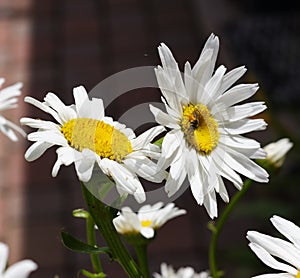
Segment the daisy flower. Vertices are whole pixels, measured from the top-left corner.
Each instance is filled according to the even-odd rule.
[[[26,160],[31,161],[35,160],[41,156],[47,149],[53,146],[59,146],[56,151],[57,155],[57,159],[52,170],[52,176],[56,177],[61,165],[69,165],[74,163],[79,180],[87,182],[91,179],[92,173],[95,163],[99,166],[103,173],[112,178],[120,195],[127,194],[133,194],[138,203],[145,201],[145,193],[137,175],[150,181],[155,182],[161,182],[165,177],[165,171],[157,171],[157,166],[152,159],[158,159],[160,155],[160,148],[150,143],[154,138],[165,129],[157,127],[150,129],[137,137],[132,130],[104,115],[104,108],[102,99],[93,98],[89,100],[88,95],[84,87],[80,86],[73,89],[73,93],[75,101],[75,105],[67,106],[53,93],[47,93],[43,103],[31,97],[26,97],[25,101],[33,105],[52,116],[58,123],[38,119],[26,118],[21,119],[22,124],[39,129],[28,135],[28,140],[35,142],[25,153]]]
[[[266,160],[276,168],[280,168],[282,165],[289,150],[293,147],[293,143],[287,138],[282,138],[284,139],[281,139],[276,142],[271,143],[265,146],[264,149],[266,151],[267,155]]]
[[[249,246],[252,250],[258,257],[263,262],[270,267],[277,270],[282,271],[281,273],[271,274],[265,274],[254,277],[267,278],[276,278],[280,277],[285,278],[300,278],[300,228],[293,223],[281,217],[277,216],[273,216],[270,220],[277,230],[289,240],[289,241],[284,240],[279,238],[272,237],[255,231],[248,231],[247,238],[250,242]],[[276,256],[279,260],[275,259]]]
[[[240,174],[259,182],[268,182],[268,175],[266,171],[255,163],[251,159],[265,158],[265,152],[260,148],[260,144],[254,140],[241,136],[248,132],[266,129],[266,123],[261,119],[251,119],[247,118],[267,109],[263,102],[255,102],[238,105],[236,104],[254,95],[258,88],[257,84],[242,84],[231,87],[246,71],[244,67],[236,68],[225,74],[226,68],[222,65],[213,73],[219,47],[219,39],[212,34],[208,39],[197,62],[193,68],[186,61],[183,77],[171,52],[165,44],[161,44],[158,49],[162,65],[155,69],[157,80],[163,96],[162,101],[164,102],[167,113],[151,105],[150,108],[157,122],[170,129],[162,142],[162,156],[157,166],[165,169],[170,166],[169,174],[165,186],[166,191],[170,197],[176,193],[187,175],[194,198],[199,205],[204,204],[211,218],[217,217],[217,205],[215,192],[218,192],[225,202],[229,201],[228,194],[221,177],[228,179],[240,190],[243,184]]]
[[[186,213],[185,209],[178,209],[174,203],[170,203],[163,207],[163,202],[159,202],[154,205],[146,205],[141,207],[137,213],[133,212],[130,207],[123,207],[120,213],[117,217],[113,219],[113,223],[118,233],[126,235],[127,234],[140,234],[144,237],[148,239],[153,238],[155,234],[155,230],[159,229],[164,224],[171,219]]]
[[[200,274],[195,273],[194,269],[190,267],[183,267],[179,269],[178,270],[177,272],[174,270],[172,266],[168,266],[167,264],[163,263],[161,265],[161,274],[155,273],[153,274],[154,278],[210,278],[210,277],[209,273],[204,271],[205,272],[198,273]]]
[[[9,109],[16,108],[17,106],[17,96],[21,95],[21,91],[20,90],[22,86],[22,82],[21,84],[20,82],[8,87],[1,90],[0,91],[0,111],[8,110]],[[25,137],[26,133],[18,126],[0,115],[0,128],[1,132],[7,136],[7,137],[13,141],[18,141],[18,138],[15,132],[16,131]],[[2,86],[5,81],[5,79],[4,78],[0,78],[0,87]]]
[[[35,263],[31,260],[23,260],[12,265],[5,270],[7,264],[8,256],[9,252],[8,247],[6,244],[0,242],[0,277],[3,278],[17,278],[15,277],[22,278],[27,278],[31,272],[37,269],[37,264]]]

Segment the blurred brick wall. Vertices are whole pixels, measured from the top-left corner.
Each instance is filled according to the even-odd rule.
[[[0,70],[1,76],[7,77],[7,85],[20,80],[24,82],[23,95],[31,95],[41,100],[47,92],[53,91],[66,103],[73,103],[72,88],[82,83],[89,91],[99,82],[112,74],[131,67],[154,65],[159,64],[157,47],[160,42],[165,42],[171,48],[181,67],[187,59],[192,63],[196,60],[207,36],[213,32],[221,37],[221,49],[218,64],[224,62],[229,69],[242,63],[238,37],[234,31],[245,15],[238,11],[235,1],[221,1],[216,7],[211,1],[201,0],[158,1],[132,0],[115,1],[111,0],[96,1],[68,0],[63,1],[53,0],[38,1],[28,0],[17,1],[1,0],[0,5]],[[34,259],[39,265],[39,269],[31,277],[52,278],[56,273],[62,278],[75,278],[78,270],[82,268],[91,269],[88,255],[76,255],[65,249],[60,242],[59,232],[64,229],[81,238],[85,237],[83,220],[72,218],[72,210],[84,206],[79,185],[73,167],[63,167],[57,178],[51,178],[51,170],[56,158],[54,149],[50,150],[37,161],[30,163],[24,162],[23,155],[29,144],[24,141],[14,144],[2,136],[0,147],[1,168],[0,195],[0,210],[6,212],[0,214],[0,238],[11,246],[11,262],[26,257]],[[209,239],[209,232],[206,227],[208,218],[203,208],[198,208],[190,193],[186,192],[177,202],[178,206],[189,210],[188,215],[174,220],[161,229],[155,242],[149,246],[151,271],[158,271],[160,263],[165,261],[175,266],[192,265],[199,271],[207,268],[207,243]],[[220,254],[225,256],[227,248],[241,246],[246,249],[245,230],[252,224],[251,219],[246,224],[239,218],[231,221],[221,238]],[[12,111],[8,115],[16,121],[23,115],[44,118],[46,114],[20,102],[20,109]],[[116,263],[110,264],[106,259],[105,268],[111,277],[124,277]],[[108,111],[117,115],[133,99],[128,99],[126,104],[121,102]],[[258,192],[250,193],[250,197],[256,198],[261,194],[268,194],[259,188]],[[235,50],[228,50],[235,41]],[[252,37],[249,31],[247,38]]]
[[[23,152],[25,140],[21,137],[19,142],[15,143],[10,141],[7,137],[1,134],[0,145],[0,224],[0,240],[7,243],[11,249],[10,261],[13,262],[21,258],[25,249],[24,240],[24,215],[25,194],[24,181],[25,178]],[[23,94],[28,91],[30,77],[29,66],[31,55],[31,20],[30,7],[32,1],[28,0],[22,1],[10,1],[2,0],[0,3],[0,76],[6,79],[3,87],[14,84],[19,81],[24,82]],[[22,101],[23,95],[19,101],[19,108],[10,110],[6,112],[2,112],[4,116],[18,124],[19,120],[25,109]]]

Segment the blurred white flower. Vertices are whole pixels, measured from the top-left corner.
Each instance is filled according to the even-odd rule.
[[[22,83],[18,82],[18,83],[0,90],[0,111],[2,111],[14,108],[18,107],[17,102],[17,96],[21,96],[21,92],[20,90],[22,86]],[[26,133],[18,126],[12,122],[8,120],[1,115],[0,116],[0,128],[1,132],[7,136],[10,140],[14,141],[18,141],[18,137],[14,131],[16,131],[25,137]],[[0,78],[0,87],[2,86],[5,81],[5,79],[4,78]]]
[[[268,182],[268,173],[250,159],[265,159],[265,154],[257,141],[241,136],[246,133],[265,129],[267,125],[263,119],[252,119],[248,118],[266,110],[265,102],[252,102],[239,105],[236,104],[253,96],[258,89],[258,84],[241,84],[231,87],[247,70],[243,67],[236,68],[225,74],[226,68],[222,65],[214,72],[215,64],[219,48],[219,39],[212,34],[208,39],[193,69],[188,61],[185,65],[184,74],[180,72],[178,65],[170,50],[165,44],[161,44],[158,49],[162,65],[157,67],[155,71],[167,113],[151,105],[150,108],[158,123],[170,129],[162,142],[162,156],[158,163],[159,167],[166,169],[170,166],[169,175],[166,182],[165,189],[170,197],[177,192],[187,176],[189,181],[192,193],[198,204],[205,206],[210,218],[217,217],[217,204],[215,192],[219,193],[224,202],[229,202],[229,197],[221,177],[228,179],[240,190],[243,184],[240,174],[259,182]]]
[[[141,177],[153,182],[161,182],[165,177],[165,170],[157,171],[157,165],[153,162],[152,158],[157,160],[160,156],[160,148],[150,142],[165,129],[162,127],[153,127],[137,137],[131,129],[115,121],[111,118],[105,116],[103,103],[102,99],[93,98],[90,100],[86,91],[83,86],[75,87],[73,93],[75,101],[75,105],[67,106],[53,93],[47,93],[43,103],[31,97],[26,97],[25,101],[33,105],[52,116],[58,123],[38,119],[26,118],[21,119],[22,124],[39,129],[28,135],[28,140],[35,142],[25,153],[25,157],[29,162],[37,159],[49,148],[53,146],[60,146],[57,150],[57,160],[53,167],[52,176],[55,178],[62,164],[68,166],[74,162],[78,178],[84,182],[88,182],[91,178],[92,172],[96,162],[105,175],[113,178],[116,184],[116,188],[120,195],[127,194],[133,194],[138,202],[142,202],[146,199],[144,190],[137,176]]]
[[[5,270],[7,264],[9,251],[7,245],[3,243],[0,242],[0,278],[27,278],[31,272],[37,269],[37,264],[31,260],[23,260],[14,264],[10,266]]]
[[[293,147],[293,143],[288,139],[290,138],[284,138],[277,141],[278,142],[273,142],[267,145],[263,148],[266,151],[267,155],[266,160],[271,164],[277,168],[281,167],[289,150]]]
[[[194,269],[190,267],[183,267],[179,269],[178,270],[177,272],[174,270],[172,266],[168,266],[167,264],[163,263],[161,265],[161,274],[155,273],[153,274],[154,278],[210,278],[210,277],[209,273],[205,271],[200,273],[199,274],[195,273]]]
[[[259,258],[263,262],[270,267],[276,270],[282,271],[281,273],[271,274],[265,274],[254,277],[267,278],[276,278],[280,277],[285,278],[300,278],[300,228],[293,223],[281,217],[277,216],[273,216],[270,220],[277,230],[289,240],[289,241],[284,240],[279,238],[272,237],[255,231],[248,231],[247,235],[247,239],[250,241],[249,246],[253,251]],[[276,256],[279,260],[275,259]]]
[[[116,218],[113,219],[113,223],[118,233],[123,234],[140,234],[144,237],[148,239],[152,238],[155,234],[155,230],[159,228],[168,221],[173,218],[186,213],[185,209],[178,209],[174,203],[170,203],[163,207],[163,202],[159,202],[154,205],[147,205],[143,206],[139,209],[138,213],[133,212],[130,207],[124,207]]]

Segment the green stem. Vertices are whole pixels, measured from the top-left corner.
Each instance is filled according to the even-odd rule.
[[[149,278],[150,277],[149,274],[148,262],[147,251],[147,244],[136,244],[138,245],[134,245],[135,250],[141,270],[142,271],[145,278]]]
[[[130,278],[139,278],[143,277],[135,262],[126,249],[121,240],[112,222],[113,218],[110,208],[111,207],[107,207],[90,192],[82,182],[82,189],[84,197],[90,213],[98,227],[100,232],[111,250],[113,259],[117,260],[126,272]]]
[[[219,219],[214,227],[212,227],[212,237],[210,242],[209,251],[209,259],[210,271],[213,278],[218,278],[221,276],[219,271],[218,270],[216,262],[216,252],[217,242],[219,235],[222,230],[222,229],[230,214],[240,199],[245,193],[248,189],[252,183],[252,180],[248,179],[244,182],[242,189],[235,194],[223,212],[220,216]]]
[[[95,228],[95,224],[93,219],[90,214],[89,214],[87,218],[86,219],[86,223],[87,241],[89,245],[95,246],[96,244]],[[93,268],[95,273],[99,273],[103,272],[103,271],[99,257],[97,254],[90,254],[90,257]]]

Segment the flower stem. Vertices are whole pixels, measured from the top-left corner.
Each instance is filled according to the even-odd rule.
[[[134,245],[135,250],[141,270],[142,271],[145,278],[149,278],[150,277],[149,274],[148,262],[147,251],[147,244],[138,244]]]
[[[240,199],[245,193],[248,189],[252,183],[252,180],[248,179],[244,182],[242,189],[235,194],[223,212],[220,216],[219,219],[214,226],[211,226],[212,234],[212,235],[209,248],[209,259],[210,271],[213,278],[218,278],[221,276],[221,272],[219,271],[218,270],[216,262],[216,252],[217,242],[219,235],[222,230],[222,229],[230,214],[233,210]]]
[[[118,261],[130,278],[139,278],[144,277],[138,268],[135,262],[126,249],[121,240],[112,222],[113,218],[110,207],[106,206],[89,191],[82,182],[82,191],[90,213],[99,229],[101,233],[112,253],[112,258]]]
[[[96,245],[95,228],[95,224],[93,219],[90,213],[86,219],[86,224],[87,240],[88,244],[94,246]],[[90,257],[93,268],[95,273],[99,273],[103,272],[102,266],[98,255],[96,254],[90,254]]]

